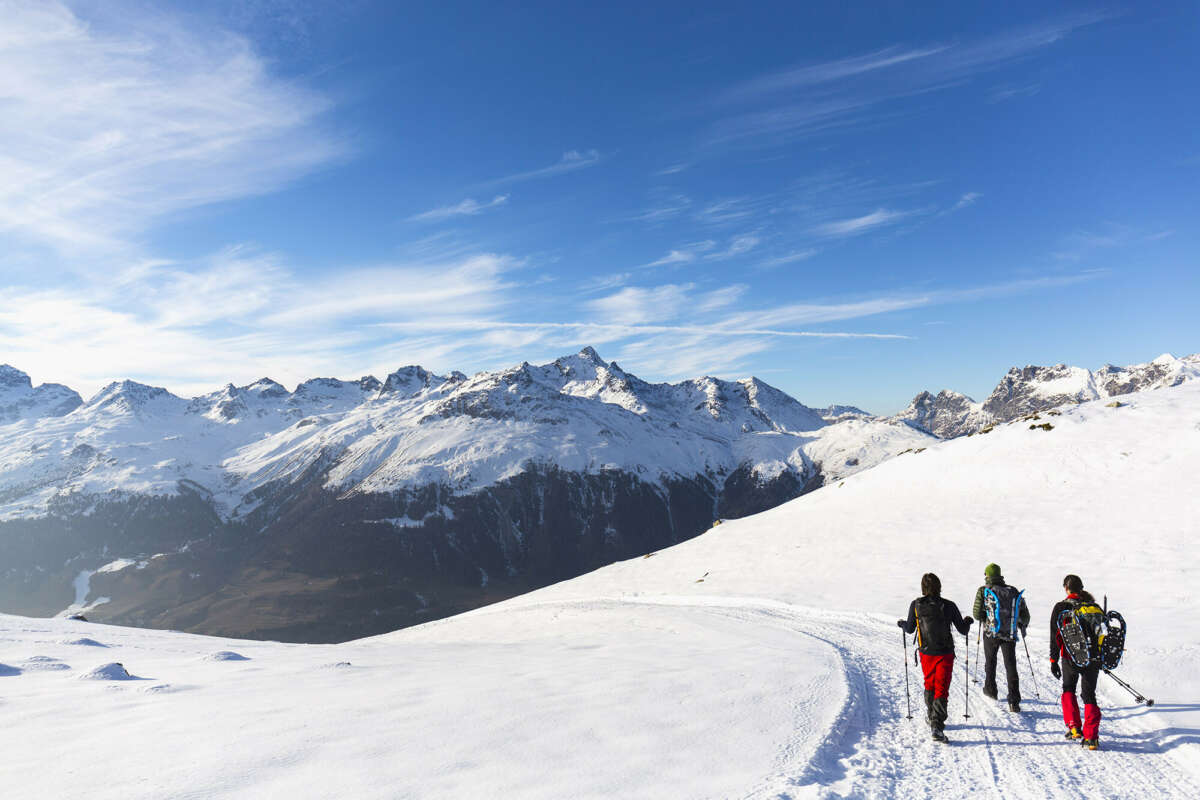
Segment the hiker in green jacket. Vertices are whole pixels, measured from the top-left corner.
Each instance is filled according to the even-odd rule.
[[[1029,610],[1018,590],[1006,584],[998,564],[992,563],[986,566],[984,572],[985,585],[978,588],[971,615],[981,621],[984,655],[984,695],[993,699],[998,699],[996,676],[998,650],[1003,656],[1007,679],[1007,701],[1010,712],[1020,712],[1021,699],[1015,649],[1018,629],[1023,636],[1030,619]]]

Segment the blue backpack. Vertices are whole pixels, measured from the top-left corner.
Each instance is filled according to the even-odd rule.
[[[986,614],[985,632],[994,638],[1014,642],[1019,640],[1019,613],[1023,592],[1009,585],[984,587],[984,606]]]

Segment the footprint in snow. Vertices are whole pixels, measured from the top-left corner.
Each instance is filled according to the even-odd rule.
[[[247,661],[251,659],[233,651],[217,651],[204,657],[204,660],[217,662],[228,661]]]
[[[136,680],[147,680],[131,674],[130,674],[122,664],[118,662],[112,662],[95,667],[89,671],[80,675],[78,679],[85,680],[115,681]]]
[[[86,637],[80,637],[78,638],[68,639],[62,640],[61,644],[97,647],[108,647],[108,646],[93,639]]]

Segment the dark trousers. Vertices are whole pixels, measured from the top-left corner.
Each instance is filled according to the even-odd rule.
[[[1002,640],[986,635],[983,638],[984,660],[984,680],[983,689],[984,693],[993,696],[997,696],[997,683],[996,679],[997,665],[997,651],[1001,653],[1003,657],[1007,680],[1007,701],[1011,703],[1019,703],[1021,699],[1017,669],[1015,642]]]

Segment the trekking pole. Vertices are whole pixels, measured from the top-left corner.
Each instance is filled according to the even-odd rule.
[[[1103,672],[1115,681],[1119,685],[1130,693],[1140,703],[1145,703],[1148,707],[1154,705],[1154,700],[1145,697],[1139,693],[1131,686],[1112,672],[1104,668]]]
[[[969,710],[969,638],[968,634],[964,632],[964,648],[966,652],[966,660],[964,666],[964,719],[970,719]]]
[[[1036,674],[1033,667],[1027,641],[1023,636],[1022,641],[1024,644],[1027,655],[1027,660],[1031,673],[1031,678],[1035,691],[1035,697],[1040,701],[1040,693],[1038,689],[1038,683]]]
[[[911,699],[909,673],[907,657],[907,635],[902,628],[902,646],[904,653],[904,661],[906,684],[906,698],[907,712],[906,719],[912,719],[911,708]]]
[[[972,679],[975,684],[979,684],[978,676],[979,650],[980,641],[981,639],[982,627],[977,629],[977,658],[975,672]]]

